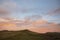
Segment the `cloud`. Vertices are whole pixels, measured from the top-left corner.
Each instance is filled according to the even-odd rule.
[[[11,21],[4,18],[0,18],[0,22],[8,22]]]
[[[22,24],[24,25],[21,26],[25,29],[26,29],[36,32],[40,33],[51,32],[60,32],[60,24],[55,23],[51,23],[45,20],[43,20],[39,19],[41,20],[31,21],[26,21],[28,22],[24,21]],[[27,26],[26,24],[27,22]]]
[[[46,14],[54,16],[55,15],[60,15],[60,8],[56,8],[56,9],[50,11]]]
[[[0,30],[6,30],[13,31],[24,30],[24,27],[21,27],[20,24],[22,24],[22,19],[21,21],[19,20],[15,20],[11,18],[10,19],[8,18],[0,18]],[[17,25],[18,23],[19,25],[20,26]]]
[[[9,10],[11,12],[24,13],[33,12],[37,13],[40,12],[41,8],[30,8],[24,7],[16,2],[17,1],[9,0],[3,0],[2,2],[1,0],[0,7],[1,7],[5,8]]]
[[[16,8],[16,3],[11,0],[12,1],[8,0],[3,1],[5,0],[3,0],[0,4],[0,7],[9,8]]]
[[[5,18],[7,15],[8,14],[10,14],[11,11],[12,13],[15,12],[20,12],[24,13],[29,12],[37,12],[41,10],[42,9],[36,8],[21,8],[17,5],[18,4],[9,0],[4,0],[6,1],[3,0],[0,4],[0,17],[3,16],[5,17],[1,18],[0,19],[0,30],[16,30],[14,31],[19,30],[26,29],[37,32],[41,33],[50,32],[60,32],[60,24],[52,23],[51,23],[47,21],[42,19],[42,16],[38,15],[34,15],[25,17],[24,20],[19,20],[11,18]],[[52,16],[51,15],[53,16],[56,15],[60,15],[60,8],[56,8],[58,9],[55,9],[51,11],[48,12],[48,15]],[[8,15],[8,16],[9,16],[9,15]]]
[[[14,12],[15,11],[16,13],[16,9],[17,7],[15,2],[12,2],[12,0],[11,1],[9,0],[2,0],[0,4],[0,14],[4,16],[5,14],[7,17],[7,14],[10,14]]]
[[[19,7],[17,8],[18,12],[26,13],[31,12],[37,13],[42,9],[38,8],[27,8]]]
[[[52,32],[60,32],[60,25],[53,23],[48,23],[50,24],[46,23],[48,24],[45,23],[45,26],[43,23],[42,26],[37,27],[39,26],[37,25],[38,26],[34,25],[27,29],[29,30],[40,33]],[[40,25],[41,25],[41,24],[40,23]],[[36,26],[36,27],[35,28],[35,26]]]
[[[52,23],[48,22],[48,21],[42,19],[39,19],[34,21],[28,20],[27,19],[24,19],[24,20],[14,20],[14,19],[8,19],[8,18],[4,19],[4,21],[3,22],[0,22],[0,30],[12,30],[12,31],[24,30],[24,29],[28,29],[28,30],[34,31],[34,32],[38,32],[38,33],[45,33],[45,32],[60,32],[60,24],[50,22]],[[7,20],[10,20],[8,22],[6,22]],[[5,21],[5,22],[4,22]]]
[[[14,24],[10,22],[6,22],[4,23],[0,23],[0,30],[7,30],[12,31],[10,30],[14,31],[21,30],[24,28],[20,27],[16,27],[16,24]]]
[[[32,21],[35,20],[42,19],[42,16],[40,15],[30,15],[32,16],[27,16],[23,19],[32,20]]]
[[[6,16],[10,13],[9,12],[8,10],[4,8],[0,8],[0,16]]]

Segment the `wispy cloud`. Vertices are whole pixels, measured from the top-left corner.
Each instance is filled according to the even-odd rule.
[[[50,11],[46,14],[53,16],[54,15],[60,15],[60,8],[56,8],[56,9]]]
[[[60,31],[60,24],[55,23],[51,23],[45,20],[40,20],[42,19],[33,21],[27,20],[11,20],[7,22],[0,22],[0,30],[13,30],[14,31],[27,29],[33,31],[41,33],[50,32],[60,32],[59,29]],[[5,20],[7,20],[6,18]]]
[[[0,8],[0,17],[4,17],[8,16],[9,12],[10,13],[7,9],[3,8]]]
[[[32,20],[36,20],[44,18],[40,15],[32,15],[30,16],[25,16],[24,20],[25,19]]]
[[[16,12],[16,7],[17,7],[15,2],[12,2],[12,0],[2,0],[0,4],[0,14],[8,15],[7,14],[7,13],[11,13],[10,14],[14,12],[15,10]]]
[[[42,16],[44,16],[45,17],[45,15],[40,15],[40,14],[43,14],[41,12],[47,12],[43,10],[40,12],[41,9],[40,9],[40,7],[31,7],[30,9],[29,7],[22,7],[22,4],[17,4],[17,3],[11,0],[0,0],[0,16],[1,18],[0,18],[0,30],[14,30],[15,32],[17,30],[27,29],[33,31],[41,33],[40,32],[43,32],[44,33],[44,32],[60,32],[59,30],[60,30],[60,24],[57,24],[57,23],[51,23],[46,20],[44,20]],[[11,15],[15,15],[16,12],[16,16],[18,16],[17,13],[19,13],[19,17],[20,17],[20,13],[28,13],[28,14],[26,14],[26,17],[23,20],[19,20],[15,18],[15,19],[14,18],[10,18],[5,16],[9,16],[12,13],[15,13]],[[60,15],[60,8],[54,9],[54,10],[52,10],[51,11],[49,10],[49,12],[46,15],[49,15],[49,16],[56,16],[56,15]],[[28,15],[31,12],[32,14],[31,15]],[[57,19],[56,20],[60,20],[59,18]],[[39,5],[36,5],[36,6],[39,6]],[[21,16],[23,16],[23,14]],[[47,19],[49,19],[49,17]],[[53,18],[55,20],[54,17]],[[34,12],[36,12],[34,13]],[[39,12],[39,14],[38,13]],[[35,13],[37,13],[35,14]],[[10,14],[8,15],[8,14]],[[2,16],[4,16],[2,17]],[[44,3],[43,3],[44,4]],[[24,4],[23,4],[24,5]],[[20,6],[21,6],[21,7]],[[42,7],[43,8],[43,7]],[[45,7],[44,7],[45,8]],[[51,20],[52,20],[52,19]]]
[[[55,23],[42,23],[42,26],[41,23],[39,25],[38,24],[36,25],[36,22],[35,25],[32,26],[30,26],[30,28],[28,28],[30,30],[35,32],[38,32],[38,33],[45,33],[45,32],[60,32],[59,30],[60,30],[60,25],[59,24],[55,24]],[[40,25],[40,26],[39,25]]]

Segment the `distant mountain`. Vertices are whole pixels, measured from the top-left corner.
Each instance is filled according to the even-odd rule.
[[[11,31],[3,30],[5,31],[0,31],[0,40],[60,40],[60,33],[54,32],[50,32],[42,34],[43,33],[38,33],[27,30],[15,31]]]

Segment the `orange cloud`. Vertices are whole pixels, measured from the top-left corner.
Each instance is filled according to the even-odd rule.
[[[15,24],[6,22],[4,23],[5,22],[1,23],[0,22],[0,26],[3,30],[12,29],[14,28],[13,27],[17,26]],[[12,28],[11,28],[11,27],[12,27]]]
[[[40,24],[46,24],[48,22],[45,20],[37,20],[32,22],[33,25]]]
[[[16,24],[12,23],[0,23],[0,30],[4,30],[13,31],[24,30],[24,28],[22,27],[18,27]]]
[[[29,30],[40,33],[52,32],[60,32],[60,25],[59,25],[55,23],[45,23],[45,26],[43,22],[42,24],[43,25],[38,27],[38,24],[37,27],[35,22],[35,25],[32,26],[28,28]]]
[[[49,28],[42,27],[44,28],[37,28],[33,27],[35,28],[29,28],[29,30],[40,33],[50,32],[54,31],[49,29]]]
[[[54,23],[49,23],[48,21],[44,20],[37,20],[33,21],[29,20],[12,20],[14,19],[11,20],[7,22],[0,22],[0,30],[13,30],[14,31],[27,29],[32,31],[40,33],[51,32],[60,32],[60,24]],[[5,21],[7,20],[6,18]]]
[[[30,23],[32,24],[25,27],[26,28],[29,30],[40,33],[51,32],[60,32],[60,25],[59,25],[56,23],[49,23],[48,21],[44,20],[35,20],[37,21],[33,21]]]
[[[0,25],[0,30],[10,30],[15,31],[25,29],[23,26],[22,28],[20,24],[21,24],[25,21],[20,20],[16,20],[9,18],[11,19],[7,18],[0,18],[0,22],[1,20]],[[17,25],[18,23],[19,25],[20,26]]]

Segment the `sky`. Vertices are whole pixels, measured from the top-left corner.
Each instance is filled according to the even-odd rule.
[[[17,25],[17,26],[21,26],[24,25],[24,26],[29,26],[29,27],[24,27],[24,28],[30,29],[31,28],[32,31],[32,28],[33,28],[34,31],[35,31],[35,27],[36,25],[39,25],[39,27],[37,26],[37,30],[40,27],[41,30],[43,30],[42,32],[44,32],[44,28],[47,30],[50,28],[50,30],[49,31],[52,31],[52,30],[55,31],[55,30],[60,32],[59,30],[56,30],[56,27],[57,27],[57,29],[59,28],[60,29],[60,0],[0,0],[0,21],[2,23],[3,22],[4,26],[6,26],[7,25],[7,26],[11,26],[10,24],[12,24],[13,23],[13,25],[15,25],[14,27],[12,27],[12,30],[15,27],[15,29],[18,29],[19,27],[16,28],[15,26]],[[9,27],[7,28],[7,27],[1,27],[1,29],[5,29],[5,28],[9,29]],[[43,26],[42,28],[41,25],[45,25],[46,26],[47,24],[48,28]],[[50,26],[54,25],[53,27],[50,28]],[[34,27],[32,27],[33,25]],[[57,26],[59,26],[58,28]],[[21,29],[23,29],[23,27]],[[6,22],[6,25],[5,25]],[[38,32],[39,32],[39,29]],[[56,27],[55,26],[56,25]],[[1,24],[2,25],[2,24]],[[9,24],[9,25],[8,25]],[[41,24],[41,25],[40,24]],[[34,26],[35,25],[35,26]],[[32,27],[32,28],[31,27]],[[55,28],[55,29],[54,29]],[[54,30],[53,29],[54,29]]]

